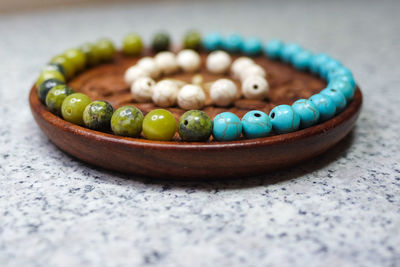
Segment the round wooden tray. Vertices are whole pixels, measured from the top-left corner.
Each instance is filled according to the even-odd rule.
[[[88,163],[107,169],[125,173],[162,178],[188,178],[192,179],[231,178],[257,175],[270,171],[284,168],[317,156],[333,146],[346,136],[352,129],[358,117],[362,103],[362,92],[357,88],[354,99],[342,113],[325,122],[309,128],[286,134],[254,139],[229,142],[216,142],[212,140],[199,143],[181,142],[176,134],[174,141],[167,142],[146,140],[141,138],[128,138],[92,130],[72,124],[49,112],[39,99],[37,93],[37,88],[33,86],[30,93],[29,100],[32,113],[39,126],[54,144],[67,153]],[[326,87],[324,81],[310,74],[296,71],[289,65],[269,60],[265,57],[259,57],[254,60],[266,69],[271,89],[268,102],[239,99],[232,107],[225,109],[213,107],[209,101],[204,109],[212,118],[217,114],[226,110],[236,113],[240,117],[250,110],[257,109],[268,112],[275,106],[281,104],[289,104],[300,98],[306,98]],[[157,107],[150,103],[141,104],[134,103],[128,87],[123,83],[123,74],[126,68],[134,64],[138,59],[122,57],[119,53],[114,62],[95,67],[79,75],[69,83],[74,90],[86,93],[94,100],[101,99],[109,101],[116,108],[123,105],[131,104],[137,106],[145,113]],[[206,83],[221,77],[207,73],[203,65],[200,72]],[[174,78],[190,81],[193,75],[177,74]],[[169,109],[177,119],[184,111],[177,108]],[[206,54],[202,54],[203,60]]]

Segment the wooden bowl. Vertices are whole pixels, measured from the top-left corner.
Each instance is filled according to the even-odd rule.
[[[354,98],[342,113],[327,121],[312,127],[291,133],[262,138],[229,142],[216,142],[212,140],[199,143],[179,141],[177,135],[174,141],[167,142],[146,140],[141,138],[128,138],[92,130],[72,124],[49,112],[39,100],[36,87],[32,86],[29,98],[32,113],[37,123],[50,140],[63,151],[83,161],[103,168],[124,173],[161,178],[185,178],[192,179],[231,178],[257,175],[294,165],[323,153],[341,140],[351,131],[360,113],[362,102],[362,92],[357,88]],[[290,104],[296,99],[308,97],[324,88],[325,82],[308,73],[302,73],[283,63],[271,61],[264,56],[254,60],[268,70],[268,79],[272,88],[269,101],[238,100],[233,107],[227,109],[215,108],[209,102],[204,110],[212,117],[224,110],[232,111],[241,117],[249,110],[258,109],[268,112],[276,105],[284,103]],[[123,82],[123,74],[126,68],[135,63],[137,59],[125,58],[119,54],[114,62],[96,67],[77,76],[69,83],[74,89],[88,94],[93,100],[102,99],[109,101],[115,108],[128,104],[136,105],[145,113],[156,107],[151,103],[143,104],[134,103],[128,89]],[[206,73],[203,66],[202,74],[206,83],[220,77]],[[176,107],[170,109],[177,119],[184,112]],[[189,81],[192,76],[185,74],[177,74],[176,78]]]

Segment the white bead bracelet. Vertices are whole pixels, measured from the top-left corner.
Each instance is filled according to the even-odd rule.
[[[161,107],[170,107],[178,104],[179,107],[186,110],[203,108],[207,97],[203,87],[203,80],[201,75],[195,73],[200,70],[201,62],[201,57],[196,51],[188,49],[184,49],[176,55],[169,51],[158,52],[154,57],[145,57],[139,60],[136,65],[132,66],[125,71],[125,82],[131,86],[131,91],[135,101],[140,102],[146,102],[153,101],[153,103]],[[224,51],[218,50],[209,54],[206,59],[205,66],[208,71],[215,74],[226,74],[230,69],[230,74],[241,83],[242,96],[246,98],[262,100],[268,96],[269,88],[266,71],[249,57],[240,57],[233,61],[230,55]],[[230,79],[224,78],[213,82],[210,87],[209,96],[213,104],[217,106],[225,107],[233,104],[239,95],[237,85]],[[157,79],[162,75],[166,76],[175,74],[180,71],[193,74],[192,84],[187,84],[183,82],[178,83],[173,80],[162,80],[156,83],[153,79]]]

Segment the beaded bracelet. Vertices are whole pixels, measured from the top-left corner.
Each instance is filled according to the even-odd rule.
[[[346,106],[353,98],[356,86],[352,73],[338,61],[323,53],[314,54],[294,43],[284,43],[279,40],[271,40],[264,45],[260,39],[256,38],[243,39],[239,34],[232,34],[224,38],[218,33],[211,33],[202,38],[198,32],[192,31],[185,35],[183,43],[184,50],[180,51],[177,56],[169,51],[170,39],[166,33],[156,34],[152,42],[152,49],[157,53],[154,58],[144,57],[126,71],[125,80],[131,87],[131,91],[136,101],[141,102],[152,101],[160,107],[168,107],[177,104],[187,111],[180,118],[178,124],[172,114],[164,109],[151,110],[146,116],[135,106],[123,106],[114,111],[113,107],[106,101],[91,101],[89,97],[81,93],[76,93],[65,84],[74,74],[101,63],[111,62],[116,54],[115,46],[109,39],[102,39],[94,44],[87,43],[76,49],[68,49],[63,54],[52,58],[42,71],[36,83],[39,97],[51,112],[70,122],[96,130],[107,131],[111,129],[114,134],[131,137],[139,137],[141,133],[149,140],[172,140],[177,130],[182,141],[208,141],[211,135],[215,141],[231,141],[239,139],[243,133],[244,138],[256,138],[269,136],[273,133],[278,134],[288,133],[326,121],[344,110]],[[249,111],[240,120],[235,114],[228,112],[219,113],[212,121],[206,113],[200,110],[204,106],[205,95],[203,90],[199,85],[202,81],[196,81],[195,76],[191,84],[183,85],[174,80],[167,79],[157,82],[153,81],[162,74],[168,75],[181,69],[186,72],[196,72],[201,64],[199,55],[195,50],[203,49],[211,53],[207,57],[206,67],[208,71],[216,73],[225,73],[230,69],[234,77],[242,81],[242,93],[247,98],[263,99],[267,96],[269,87],[264,69],[254,63],[250,57],[259,56],[264,52],[268,58],[292,64],[298,70],[311,72],[327,80],[328,86],[319,93],[307,99],[296,100],[292,105],[279,105],[272,109],[268,115],[260,110]],[[236,85],[229,79],[221,79],[212,83],[210,90],[210,97],[216,106],[229,106],[236,98],[237,92]],[[127,56],[139,56],[144,47],[140,36],[131,33],[123,40],[122,53]],[[239,57],[232,63],[228,53],[241,53],[246,56]]]
[[[184,49],[175,56],[172,52],[160,52],[153,57],[145,57],[141,59],[134,65],[127,69],[124,76],[126,84],[131,87],[131,91],[134,98],[137,102],[146,102],[153,101],[157,106],[164,107],[170,107],[176,105],[185,110],[200,109],[205,105],[206,96],[202,88],[202,77],[199,75],[194,76],[192,80],[192,84],[186,84],[182,81],[170,80],[168,82],[161,80],[156,84],[153,78],[158,78],[163,74],[173,74],[180,70],[190,73],[196,72],[200,68],[201,62],[200,56],[196,51],[189,49]],[[245,57],[240,57],[233,62],[231,70],[234,76],[242,81],[242,92],[245,98],[252,99],[263,99],[268,95],[269,85],[266,79],[266,74],[265,70],[254,62],[251,58]],[[235,83],[225,78],[214,81],[210,87],[210,98],[215,105],[224,107],[230,105],[236,100],[238,91]],[[216,74],[224,74],[228,72],[232,62],[230,55],[224,51],[214,51],[209,54],[206,61],[206,67],[209,72]]]

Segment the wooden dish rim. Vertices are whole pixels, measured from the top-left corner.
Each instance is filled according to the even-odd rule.
[[[238,149],[245,147],[275,146],[284,143],[293,142],[316,135],[323,134],[330,129],[334,128],[349,119],[361,110],[362,103],[362,95],[361,90],[357,87],[354,98],[344,111],[329,120],[311,127],[303,129],[290,133],[270,136],[261,138],[251,139],[245,139],[227,142],[194,142],[172,141],[155,141],[138,138],[127,137],[119,136],[89,129],[66,121],[47,110],[44,104],[41,103],[38,96],[36,85],[33,84],[29,96],[30,109],[44,120],[56,127],[61,128],[65,131],[88,138],[106,142],[123,144],[129,146],[140,147],[152,149],[198,150],[223,149],[223,148]]]

